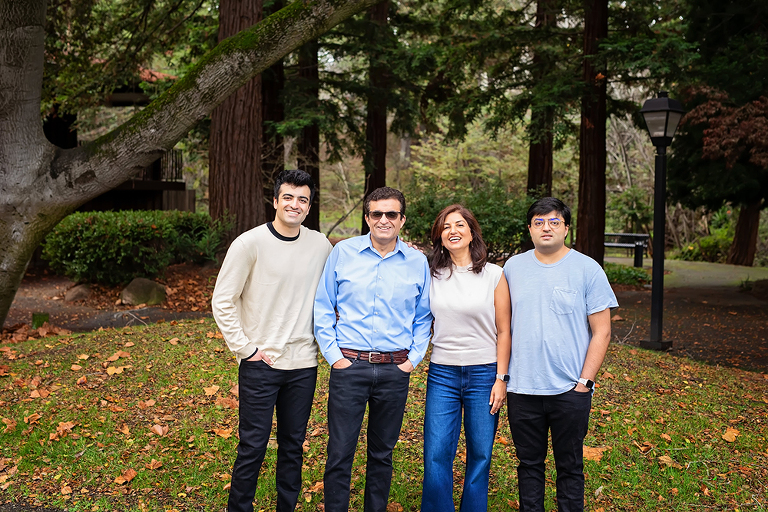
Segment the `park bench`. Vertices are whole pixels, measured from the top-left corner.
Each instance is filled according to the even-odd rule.
[[[647,234],[623,233],[604,233],[605,239],[604,246],[630,249],[634,249],[634,267],[642,268],[643,264],[643,255],[648,247],[650,236]]]

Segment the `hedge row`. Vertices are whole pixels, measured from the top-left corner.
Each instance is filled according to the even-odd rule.
[[[136,277],[154,277],[162,274],[167,266],[173,263],[188,262],[200,263],[215,259],[215,254],[222,246],[226,232],[231,228],[231,221],[212,220],[208,214],[171,211],[122,211],[118,212],[80,212],[67,216],[46,238],[43,245],[43,258],[48,260],[52,270],[77,282],[89,282],[113,285],[126,283]]]

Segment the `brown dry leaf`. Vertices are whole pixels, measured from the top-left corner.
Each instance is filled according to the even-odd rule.
[[[57,432],[61,434],[67,432],[71,431],[76,425],[75,423],[71,422],[59,422],[57,429]]]
[[[642,453],[646,453],[648,452],[654,447],[650,442],[646,441],[641,445],[636,441],[633,441],[633,443]]]
[[[509,441],[506,437],[502,436],[498,436],[500,437],[497,437],[496,442],[497,442],[505,446],[509,445]]]
[[[118,430],[118,431],[127,436],[130,435],[130,430],[128,426],[124,423]]]
[[[156,460],[153,458],[150,463],[146,464],[145,467],[152,470],[159,469],[163,465],[161,461]]]
[[[215,334],[214,332],[207,332],[206,335],[206,337],[210,339],[214,338]]]
[[[211,431],[214,433],[218,436],[227,439],[232,436],[232,428],[218,429],[215,428]]]
[[[603,453],[604,452],[611,448],[609,447],[590,447],[585,445],[583,448],[583,455],[586,460],[590,460],[598,462],[602,459]]]
[[[81,360],[86,360],[91,356],[87,354],[80,354],[79,356],[78,354],[78,359]]]
[[[205,394],[208,396],[211,396],[217,393],[217,392],[220,388],[216,385],[215,385],[208,387],[204,387]]]
[[[74,371],[79,371],[83,368],[80,365],[74,364],[71,366],[71,370]]]
[[[170,427],[156,424],[152,426],[150,430],[154,433],[160,436],[165,436],[168,432]]]
[[[667,441],[672,441],[671,436],[665,433],[660,434],[660,438],[661,437]]]
[[[15,420],[7,418],[2,418],[2,421],[6,426],[4,433],[8,433],[13,431],[16,427],[17,423]]]
[[[404,509],[403,509],[402,505],[396,502],[392,502],[394,503],[388,503],[386,508],[386,512],[403,512]]]
[[[30,394],[30,398],[41,398],[41,396],[37,389],[34,389]]]
[[[135,346],[135,343],[128,341],[130,342],[126,342],[124,346],[127,348]]]
[[[309,451],[310,447],[309,439],[305,439],[305,440],[302,444],[302,448],[304,453],[306,453]]]
[[[671,457],[667,455],[663,455],[663,456],[658,457],[659,462],[666,465],[668,467],[673,467],[678,469],[682,469],[682,466],[674,461]]]
[[[120,350],[121,351],[116,352],[116,356],[117,355],[121,358],[129,358],[132,356],[128,352]]]
[[[726,441],[730,443],[734,442],[740,433],[741,432],[737,429],[730,427],[728,427],[726,431],[721,437]]]
[[[602,377],[605,379],[614,379],[615,377],[614,375],[607,371],[605,371]]]
[[[229,482],[223,486],[223,490],[227,491],[230,490],[231,486],[231,482]]]
[[[127,468],[121,475],[115,479],[114,483],[121,485],[129,482],[137,476],[137,472],[131,468]]]
[[[220,406],[226,409],[237,409],[239,405],[237,400],[229,398],[220,397],[216,399],[215,404]]]
[[[73,492],[71,487],[67,485],[66,485],[61,488],[61,494],[66,495],[72,494],[72,492]]]
[[[179,338],[175,337],[168,341],[169,344],[174,345],[178,345],[179,340],[180,342]]]
[[[87,377],[85,376],[81,376],[77,381],[76,383],[79,385],[83,385],[87,383]]]
[[[24,418],[24,423],[32,425],[38,422],[42,417],[39,413],[35,413],[29,416],[25,417]]]
[[[612,322],[617,322],[624,321],[624,318],[617,314],[610,318]]]
[[[235,384],[230,390],[230,393],[238,397],[239,397],[239,384]]]
[[[107,359],[107,361],[112,362],[117,361],[120,357],[118,353],[117,352],[115,353]]]
[[[140,401],[139,400],[138,405],[140,409],[146,409],[146,408],[154,406],[156,404],[156,400],[150,399],[148,400],[144,401]]]
[[[108,409],[112,412],[124,412],[125,410],[124,408],[114,405],[110,405]]]
[[[711,496],[711,494],[709,490],[706,485],[702,484],[700,489],[705,496]]]

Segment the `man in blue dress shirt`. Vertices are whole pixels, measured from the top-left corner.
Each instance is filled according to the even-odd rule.
[[[408,391],[410,373],[425,355],[429,340],[432,318],[429,305],[430,275],[427,260],[421,252],[406,245],[397,237],[405,221],[405,199],[400,191],[387,187],[375,189],[366,199],[364,205],[365,218],[371,233],[342,241],[335,246],[326,263],[316,294],[314,307],[315,335],[323,355],[332,367],[329,385],[328,414],[329,437],[324,482],[325,512],[347,512],[349,505],[351,470],[366,405],[369,409],[367,436],[367,462],[364,512],[385,512],[390,488],[392,472],[392,451],[399,437]]]

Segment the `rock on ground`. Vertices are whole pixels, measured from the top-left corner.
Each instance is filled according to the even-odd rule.
[[[71,302],[87,299],[91,293],[90,286],[87,284],[80,284],[68,290],[65,295],[65,302]]]
[[[134,278],[121,293],[121,299],[123,304],[136,305],[144,304],[149,305],[157,305],[162,303],[165,299],[165,286],[145,278]]]

